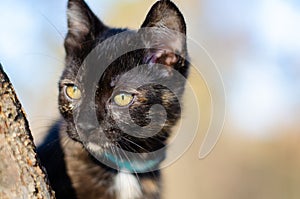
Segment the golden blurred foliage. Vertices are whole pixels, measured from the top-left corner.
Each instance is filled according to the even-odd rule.
[[[216,146],[209,156],[202,160],[198,159],[199,150],[202,139],[200,139],[201,135],[198,135],[191,148],[174,164],[164,170],[165,178],[164,185],[165,191],[164,198],[177,199],[181,198],[198,199],[202,198],[209,199],[240,198],[244,199],[263,198],[283,199],[281,198],[297,199],[300,195],[299,185],[300,181],[300,173],[298,172],[300,165],[300,153],[298,148],[300,139],[297,133],[297,129],[292,129],[290,134],[278,137],[271,140],[260,140],[247,138],[228,133],[228,128],[224,133]]]
[[[148,11],[149,11],[151,7],[156,1],[157,0],[153,0],[141,1],[134,0],[132,1],[121,2],[117,2],[111,7],[113,8],[109,13],[108,17],[105,20],[106,23],[117,27],[132,28],[136,29],[140,27],[144,20]],[[200,1],[194,0],[190,0],[187,4],[186,1],[181,0],[177,0],[173,2],[183,11],[185,15],[195,15],[198,11],[197,6],[195,8],[195,4],[196,5],[200,4]],[[189,21],[188,17],[186,20]]]

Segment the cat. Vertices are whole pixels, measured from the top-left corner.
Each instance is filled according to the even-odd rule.
[[[184,92],[185,80],[188,76],[189,68],[186,40],[186,24],[183,16],[174,3],[169,0],[159,0],[152,6],[140,28],[136,30],[109,27],[100,21],[83,0],[69,0],[67,13],[68,17],[68,32],[65,39],[64,45],[66,53],[64,70],[59,81],[59,95],[58,99],[59,109],[62,117],[51,129],[38,150],[38,154],[49,178],[50,183],[58,199],[82,199],[157,199],[161,198],[161,174],[159,167],[165,156],[167,143],[173,127],[180,118],[181,112],[180,101]],[[178,74],[184,78],[177,78]],[[121,51],[120,56],[116,51]],[[156,109],[154,105],[160,105]],[[157,151],[161,153],[151,153]]]

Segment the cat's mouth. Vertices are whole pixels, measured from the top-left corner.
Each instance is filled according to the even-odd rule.
[[[81,142],[84,146],[87,151],[97,160],[101,163],[110,167],[117,170],[125,170],[131,172],[146,172],[156,170],[160,162],[164,159],[165,155],[165,150],[164,145],[162,140],[157,137],[141,138],[137,138],[133,136],[128,135],[119,129],[115,128],[112,126],[101,127],[101,125],[97,128],[86,128],[89,126],[85,125],[85,129],[81,128],[77,128],[77,133],[80,138]]]
[[[127,151],[121,148],[119,144],[113,143],[107,143],[103,145],[99,145],[92,142],[90,142],[85,146],[90,153],[95,158],[100,162],[105,165],[116,170],[134,173],[143,173],[155,170],[157,170],[160,163],[165,159],[165,155],[164,151],[160,151],[155,153],[135,153]]]

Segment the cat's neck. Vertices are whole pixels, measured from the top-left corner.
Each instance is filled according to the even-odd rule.
[[[105,166],[93,159],[80,143],[74,141],[67,137],[61,140],[65,157],[67,172],[71,180],[73,186],[79,199],[82,198],[87,199],[91,198],[118,199],[136,199],[159,198],[160,188],[160,171],[156,171],[149,173],[140,173],[136,174],[132,173],[117,171]]]
[[[165,155],[157,155],[150,158],[146,159],[139,157],[139,159],[130,158],[132,159],[130,159],[126,156],[122,157],[120,153],[119,152],[119,156],[117,156],[111,153],[107,152],[103,154],[103,158],[110,163],[120,170],[124,172],[137,173],[144,173],[150,171],[156,170],[158,169],[161,162],[165,159]]]

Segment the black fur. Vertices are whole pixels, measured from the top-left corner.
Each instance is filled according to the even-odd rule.
[[[100,147],[104,152],[108,150],[105,144],[109,143],[111,147],[118,146],[125,150],[137,153],[152,152],[164,148],[172,128],[180,117],[181,111],[180,101],[184,90],[185,82],[175,78],[173,69],[177,71],[184,77],[188,77],[188,68],[186,42],[184,38],[177,39],[172,35],[162,36],[172,30],[186,35],[186,26],[182,15],[177,7],[169,0],[158,1],[150,10],[141,28],[153,27],[159,29],[149,33],[149,37],[158,45],[151,48],[137,49],[127,52],[114,60],[110,60],[120,48],[134,45],[137,38],[139,42],[144,42],[145,37],[136,37],[142,30],[130,31],[123,29],[110,28],[102,23],[93,13],[83,0],[69,0],[68,7],[68,26],[69,30],[64,43],[66,52],[66,65],[59,83],[59,108],[63,118],[52,130],[39,151],[41,159],[48,172],[49,178],[58,198],[117,198],[116,192],[108,193],[107,189],[113,185],[113,177],[119,172],[104,165],[95,158],[89,154],[90,150],[86,150],[84,144],[92,142]],[[161,126],[161,130],[151,137],[141,138],[124,133],[121,127],[128,128],[128,121],[132,121],[140,127],[147,127],[151,121],[156,126]],[[159,198],[160,183],[155,181],[160,179],[160,171],[155,171],[148,173],[136,173],[142,183],[147,180],[154,181],[158,187],[156,191],[148,191],[147,187],[143,187],[143,198]],[[118,92],[128,92],[134,96],[133,102],[128,106],[129,114],[125,114],[127,109],[118,107],[111,101]],[[70,100],[65,93],[66,85],[76,85],[81,91],[83,97],[79,100]],[[166,121],[162,125],[160,121],[151,120],[151,114],[162,115],[161,111],[150,109],[155,104],[160,104],[166,112]],[[80,162],[99,171],[96,176],[88,171],[82,170],[80,174],[76,166]],[[158,83],[160,80],[174,85],[175,91]],[[131,128],[131,131],[142,134],[148,133],[151,129],[143,131],[139,128]],[[90,53],[98,57],[90,61],[84,61]],[[99,188],[87,179],[99,182],[103,182],[103,186]],[[153,157],[145,155],[143,160],[147,161]],[[119,33],[124,33],[122,37],[111,37]],[[102,66],[104,71],[101,77],[96,75],[102,70]],[[91,118],[95,112],[96,120],[91,122]],[[87,182],[78,182],[74,179],[81,179]],[[138,66],[146,63],[147,68]],[[104,63],[110,63],[106,69]],[[104,43],[110,38],[110,42]],[[163,67],[156,64],[163,64]],[[127,72],[133,69],[131,73]]]

